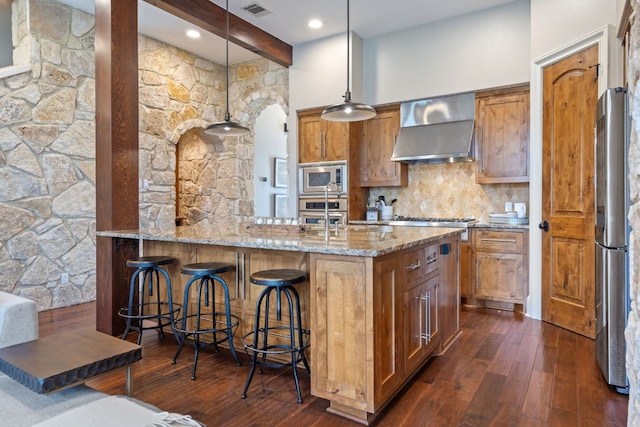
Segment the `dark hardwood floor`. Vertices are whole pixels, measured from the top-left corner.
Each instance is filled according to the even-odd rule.
[[[604,383],[595,361],[595,343],[591,340],[546,323],[509,312],[486,309],[463,309],[461,316],[462,336],[445,355],[433,358],[375,421],[376,426],[626,426],[628,398],[617,393]],[[190,380],[193,349],[187,346],[175,365],[170,363],[177,345],[171,335],[160,340],[154,331],[146,331],[143,341],[143,359],[134,366],[135,397],[167,411],[189,414],[210,426],[355,426],[360,425],[325,412],[328,402],[310,395],[309,377],[300,369],[304,403],[296,404],[295,390],[290,369],[266,370],[262,375],[256,374],[246,400],[240,398],[249,366],[247,356],[242,353],[243,366],[237,367],[228,350],[214,354],[207,349],[201,352],[196,381]],[[40,313],[40,336],[95,324],[95,304],[90,303]],[[89,386],[110,394],[125,394],[125,369],[120,369],[89,382]]]

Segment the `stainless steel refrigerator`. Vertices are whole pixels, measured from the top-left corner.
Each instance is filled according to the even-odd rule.
[[[625,88],[613,88],[607,90],[598,101],[596,120],[596,175],[595,179],[596,207],[596,345],[597,361],[607,383],[616,387],[619,392],[628,394],[628,380],[625,367],[625,342],[624,333],[630,308],[629,285],[629,256],[628,252],[630,228],[627,217],[630,204],[628,180],[628,161],[630,121],[628,113],[627,92]]]

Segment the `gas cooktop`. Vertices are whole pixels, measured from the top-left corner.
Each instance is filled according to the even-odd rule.
[[[454,218],[448,217],[444,218],[436,217],[411,217],[397,216],[394,220],[389,221],[389,225],[404,226],[442,227],[467,228],[469,223],[477,222],[475,218]]]

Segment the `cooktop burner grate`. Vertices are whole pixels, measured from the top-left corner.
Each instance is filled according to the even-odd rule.
[[[422,226],[456,227],[462,227],[466,228],[468,224],[476,222],[476,218],[435,217],[413,217],[397,216],[395,219],[389,222],[390,225]]]

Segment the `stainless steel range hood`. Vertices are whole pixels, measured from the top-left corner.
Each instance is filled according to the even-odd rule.
[[[472,152],[472,142],[475,114],[475,93],[465,93],[456,95],[446,96],[402,103],[400,112],[401,126],[391,160],[408,163],[437,163],[466,162],[473,161]]]

